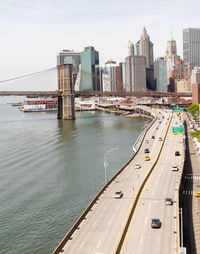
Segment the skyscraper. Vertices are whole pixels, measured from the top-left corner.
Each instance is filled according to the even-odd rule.
[[[138,55],[145,56],[146,60],[146,68],[152,68],[153,66],[153,44],[150,40],[149,35],[148,35],[145,27],[144,27],[139,41],[136,44],[136,54]]]
[[[116,71],[115,66],[116,68],[116,62],[115,62],[111,60],[110,60],[106,62],[103,71],[102,80],[103,78],[103,91],[116,91]]]
[[[196,67],[200,66],[200,28],[185,28],[187,29],[183,29],[183,59],[185,64],[189,66],[191,70],[195,67]]]
[[[122,69],[122,65],[117,66],[115,67],[116,75],[116,92],[122,92],[123,88],[123,76]]]
[[[162,92],[167,92],[167,69],[166,60],[163,59],[165,58],[158,58],[154,63],[154,77],[156,84],[156,90]]]
[[[165,57],[166,62],[167,66],[167,81],[169,85],[170,82],[171,72],[173,68],[174,67],[176,62],[179,58],[177,54],[177,49],[176,42],[172,34],[172,32],[171,32],[169,40],[167,41],[167,45]]]
[[[125,62],[122,62],[118,64],[121,66],[122,70],[122,90],[125,91],[126,89],[126,85],[125,87],[126,80],[125,75],[126,77],[125,72],[126,74]]]
[[[81,52],[81,90],[84,91],[88,91],[92,90],[96,91],[100,90],[100,85],[99,66],[99,52],[94,49],[94,47],[90,46],[89,47],[85,47],[83,52]]]
[[[192,92],[192,103],[195,104],[200,104],[200,68],[196,67],[192,70],[191,80]]]
[[[170,34],[170,38],[167,42],[167,48],[166,55],[172,56],[170,55],[176,55],[177,53],[177,49],[176,42],[173,36],[172,31]]]
[[[125,74],[126,90],[127,92],[138,91],[146,91],[146,72],[145,57],[143,56],[129,56],[124,60],[126,61],[125,68]]]
[[[72,79],[73,87],[75,87],[76,80],[79,69],[79,66],[81,62],[80,55],[80,53],[79,52],[75,52],[72,50],[63,50],[57,54],[57,65],[66,64],[72,64]]]
[[[133,56],[134,54],[134,45],[130,40],[128,43],[128,53],[127,51],[128,55],[126,56]]]

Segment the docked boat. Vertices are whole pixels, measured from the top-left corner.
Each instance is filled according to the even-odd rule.
[[[49,98],[36,98],[28,99],[24,100],[24,106],[18,108],[23,112],[42,112],[57,111],[58,103],[58,102],[57,98],[51,98],[47,97]]]

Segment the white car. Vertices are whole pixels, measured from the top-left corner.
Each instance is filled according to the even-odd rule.
[[[122,191],[116,191],[114,197],[114,198],[118,199],[122,197],[123,194]]]
[[[147,139],[145,139],[145,143],[149,143],[149,140]]]
[[[142,166],[138,163],[136,164],[135,165],[135,169],[140,169],[141,167]]]
[[[172,165],[172,171],[178,171],[179,170],[177,165]]]

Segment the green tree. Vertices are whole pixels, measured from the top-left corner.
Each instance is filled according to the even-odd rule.
[[[191,113],[194,119],[196,119],[198,114],[199,106],[198,104],[193,104],[189,107],[188,107],[187,111]]]

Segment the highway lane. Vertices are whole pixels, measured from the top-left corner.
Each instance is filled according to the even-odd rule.
[[[126,168],[104,192],[101,196],[96,204],[92,208],[73,235],[71,239],[66,244],[62,253],[71,253],[75,254],[93,253],[112,253],[116,240],[123,226],[124,221],[133,202],[133,200],[140,185],[156,158],[160,149],[162,142],[156,142],[151,138],[153,134],[157,141],[159,136],[163,137],[167,127],[167,113],[161,124],[158,124],[158,119],[148,132],[146,139],[149,139],[149,144],[143,143],[141,149],[138,153],[135,158]],[[144,149],[148,147],[150,150],[150,161],[144,161]],[[121,199],[114,199],[114,192],[120,189],[124,194]],[[134,165],[139,162],[143,168],[135,170]],[[154,129],[159,126],[158,130]]]
[[[178,185],[180,178],[180,172],[172,172],[172,165],[176,164],[181,168],[182,156],[175,156],[175,151],[178,150],[182,153],[183,150],[182,135],[173,135],[170,128],[159,160],[143,191],[139,201],[125,240],[121,253],[135,253],[139,254],[152,253],[166,254],[173,253],[177,253],[177,232],[177,221],[177,206],[176,193],[178,189]],[[161,229],[151,229],[151,218],[159,218],[162,223]],[[174,206],[166,206],[164,203],[164,198],[169,197],[174,200]],[[171,125],[175,125],[178,120],[174,118]]]

